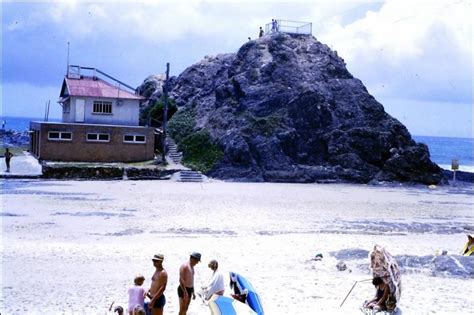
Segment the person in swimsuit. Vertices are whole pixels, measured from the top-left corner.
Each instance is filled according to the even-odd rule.
[[[151,300],[148,304],[148,307],[151,311],[151,315],[162,315],[163,313],[164,306],[166,303],[166,299],[164,295],[165,290],[167,285],[168,275],[166,271],[163,266],[164,255],[160,254],[156,254],[152,259],[155,271],[152,277],[152,282],[150,288],[146,294]]]
[[[184,262],[181,266],[179,270],[179,286],[177,290],[179,299],[180,310],[179,311],[179,315],[185,315],[188,309],[191,300],[196,298],[194,290],[194,266],[198,264],[201,260],[201,253],[193,252],[190,256],[189,261]]]
[[[364,307],[371,309],[378,310],[385,310],[386,308],[385,302],[386,302],[388,298],[390,293],[390,289],[388,285],[384,282],[382,278],[378,277],[374,277],[372,281],[373,284],[376,288],[376,294],[374,298],[364,303]]]

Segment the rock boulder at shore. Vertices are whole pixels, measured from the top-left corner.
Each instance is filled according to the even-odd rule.
[[[363,183],[387,181],[417,182],[427,184],[438,184],[443,177],[441,169],[431,161],[427,146],[415,142],[405,126],[385,112],[383,107],[367,90],[361,81],[350,74],[342,58],[311,36],[276,34],[247,42],[234,54],[224,54],[206,58],[189,68],[172,80],[170,96],[174,98],[179,109],[177,116],[188,112],[194,119],[192,127],[193,132],[204,132],[223,153],[206,173],[219,179],[250,181],[290,182],[354,182]],[[161,91],[152,91],[142,87],[150,95],[158,95]],[[149,87],[154,85],[148,80],[145,84]],[[186,134],[176,141],[184,141]]]

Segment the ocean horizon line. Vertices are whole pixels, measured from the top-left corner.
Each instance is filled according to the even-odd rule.
[[[442,138],[446,138],[463,139],[474,140],[474,134],[472,137],[443,135],[439,135],[419,134],[415,134],[410,132],[410,133],[414,138],[419,137],[429,137]],[[17,119],[21,119],[35,121],[43,121],[45,117],[32,117],[22,116],[4,115],[0,115],[0,120],[5,120],[5,117],[8,123],[8,118]],[[49,121],[54,121],[59,120],[62,118],[60,117],[49,117]],[[10,128],[5,128],[8,129],[12,129]]]

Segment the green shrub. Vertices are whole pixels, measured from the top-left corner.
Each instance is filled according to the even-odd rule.
[[[163,122],[164,102],[164,98],[162,97],[142,110],[140,114],[140,120],[146,124],[149,122],[151,127],[161,127]],[[168,98],[168,112],[167,117],[169,121],[177,111],[177,107],[174,99]]]
[[[199,131],[185,137],[179,145],[179,149],[183,152],[183,164],[193,169],[206,173],[210,171],[218,161],[220,161],[224,155],[222,150],[219,146],[212,142],[210,135],[207,131]]]
[[[169,122],[167,130],[168,135],[170,135],[178,144],[182,142],[182,140],[193,133],[195,125],[195,115],[191,110],[187,109],[182,109],[177,112]]]

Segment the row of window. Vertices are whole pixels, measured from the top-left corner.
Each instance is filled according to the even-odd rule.
[[[72,132],[54,131],[49,131],[48,134],[48,140],[53,140],[72,141]],[[86,133],[86,141],[91,142],[110,142],[110,134],[102,133]],[[123,143],[146,143],[146,136],[142,135],[123,135]]]
[[[110,101],[94,101],[93,104],[93,113],[96,114],[112,114],[112,102]],[[68,103],[64,103],[63,106],[63,113],[69,113],[70,111],[70,104]]]

